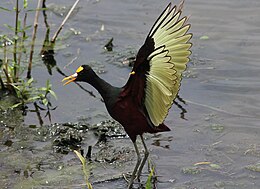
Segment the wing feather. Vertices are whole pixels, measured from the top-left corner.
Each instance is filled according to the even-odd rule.
[[[153,35],[155,39],[156,38],[159,42],[162,38],[164,38],[166,33],[169,34],[170,34],[171,30],[167,30],[165,27],[164,30],[161,30]],[[175,15],[174,18],[170,23],[172,22],[176,22],[179,18],[180,17],[180,13],[179,13]]]
[[[191,53],[190,49],[192,45],[189,41],[193,35],[187,33],[191,26],[187,24],[186,25],[187,17],[181,18],[181,10],[175,6],[171,9],[169,5],[157,20],[149,33],[148,37],[153,39],[154,43],[154,51],[146,58],[149,62],[150,68],[146,75],[146,84],[144,101],[145,107],[150,119],[154,126],[159,126],[164,120],[179,90],[182,72],[186,69],[186,65],[189,60],[189,56]]]
[[[149,33],[149,35],[153,35],[156,30],[157,30],[160,25],[162,25],[162,24],[169,15],[171,12],[175,12],[176,8],[176,6],[174,6],[171,10],[171,3],[169,3],[169,4],[163,12],[156,21],[151,30]]]
[[[175,98],[179,91],[182,73],[184,71],[189,60],[189,56],[191,53],[190,49],[192,44],[189,42],[193,34],[187,33],[190,28],[190,25],[185,23],[189,20],[185,17],[181,17],[183,2],[182,3],[178,6],[171,7],[171,2],[166,8],[155,22],[148,35],[143,46],[139,49],[134,66],[129,79],[121,93],[122,97],[129,95],[132,97],[133,102],[137,104],[149,120],[148,122],[153,126],[158,126],[162,124],[170,109]]]

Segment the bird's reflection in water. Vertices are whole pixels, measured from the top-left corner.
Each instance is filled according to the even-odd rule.
[[[173,139],[173,137],[172,136],[164,137],[160,134],[157,134],[152,137],[153,138],[154,138],[152,143],[151,144],[155,146],[160,147],[167,149],[170,149],[169,141],[170,143]]]

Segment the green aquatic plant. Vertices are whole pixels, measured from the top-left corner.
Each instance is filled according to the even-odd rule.
[[[11,32],[7,32],[7,34],[0,35],[0,43],[1,41],[0,50],[0,82],[1,86],[0,90],[8,90],[12,94],[17,97],[18,102],[11,107],[14,108],[20,106],[24,106],[29,103],[34,103],[38,102],[48,108],[51,107],[50,96],[57,98],[53,90],[52,92],[50,81],[47,79],[45,87],[36,87],[35,80],[31,76],[32,63],[34,48],[34,43],[36,36],[35,24],[38,25],[36,17],[39,16],[39,10],[42,10],[38,7],[41,5],[40,0],[39,0],[37,9],[31,10],[28,9],[28,0],[22,0],[23,4],[20,8],[19,0],[16,0],[13,10],[10,10],[4,7],[0,7],[1,10],[9,12],[11,14],[15,14],[15,22],[13,27],[11,24],[4,24],[4,26]],[[31,11],[36,11],[33,32],[31,41],[26,33],[30,29],[32,29],[32,25],[26,25],[27,13]],[[31,44],[30,54],[29,57],[26,47],[29,44]],[[27,78],[24,78],[24,72],[27,68]]]
[[[154,173],[154,169],[152,168],[148,176],[146,183],[145,189],[153,189],[153,182],[152,184]]]
[[[151,160],[148,161],[148,166],[150,170],[148,177],[146,181],[145,189],[152,189],[154,188],[154,184],[156,181],[155,169],[155,165],[153,164]]]
[[[11,10],[1,7],[1,9],[10,12],[10,14],[15,14],[15,21],[14,26],[7,24],[8,23],[3,24],[10,32],[1,36],[0,37],[0,41],[2,42],[1,47],[2,49],[3,47],[4,55],[3,62],[5,66],[5,72],[7,73],[5,77],[12,77],[10,78],[12,79],[8,78],[9,81],[13,81],[14,82],[18,81],[20,73],[22,57],[22,54],[26,52],[25,46],[24,44],[26,39],[28,39],[28,36],[26,35],[26,31],[30,29],[31,25],[27,26],[26,24],[27,16],[27,12],[31,10],[27,10],[28,3],[27,0],[23,0],[23,5],[20,9],[19,4],[19,0],[16,0],[16,3],[13,9],[14,10]],[[12,72],[10,72],[11,70],[6,69],[7,66],[12,67]],[[9,54],[13,54],[13,58],[11,59]],[[21,15],[21,13],[22,12],[25,14]],[[23,15],[23,19],[21,18]],[[2,69],[4,72],[3,68]]]
[[[39,101],[49,109],[51,105],[49,98],[50,95],[56,97],[55,93],[49,88],[50,84],[48,80],[47,82],[46,87],[36,87],[35,82],[32,78],[31,71],[32,73],[33,64],[35,64],[33,57],[35,50],[36,37],[38,25],[38,19],[41,11],[43,12],[44,22],[47,30],[42,50],[38,53],[42,54],[42,59],[44,63],[48,68],[52,66],[56,63],[53,57],[55,42],[61,30],[75,8],[79,1],[80,0],[76,0],[74,4],[53,36],[49,41],[50,26],[47,22],[47,16],[45,12],[48,9],[45,4],[46,0],[38,0],[37,7],[34,9],[28,8],[28,0],[15,0],[13,9],[8,9],[4,7],[0,7],[1,12],[2,10],[15,15],[15,20],[14,24],[3,24],[9,31],[5,34],[0,34],[0,90],[7,90],[11,93],[17,95],[19,102],[12,107],[16,107],[28,103]],[[27,24],[27,12],[35,12],[34,22],[30,25]],[[27,34],[29,29],[33,31],[30,37]],[[46,58],[45,54],[51,54],[52,58]],[[25,70],[27,70],[27,73],[25,77]],[[50,74],[52,72],[48,70]]]
[[[80,160],[82,164],[82,169],[85,177],[86,183],[88,189],[93,189],[93,188],[90,182],[89,183],[89,178],[90,172],[86,165],[86,160],[78,151],[74,150],[74,152],[78,157]]]
[[[16,84],[12,84],[13,87],[17,98],[19,102],[12,106],[12,108],[18,107],[19,106],[24,105],[35,102],[39,101],[41,104],[47,107],[51,107],[51,103],[49,97],[50,95],[57,99],[57,97],[55,93],[51,88],[52,85],[50,84],[49,80],[46,81],[46,85],[47,86],[38,88],[33,86],[33,82],[34,82],[33,78],[30,79],[26,81],[22,80],[22,81]]]

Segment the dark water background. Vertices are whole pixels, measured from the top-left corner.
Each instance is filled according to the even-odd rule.
[[[153,136],[147,134],[147,141],[151,154],[151,158],[155,164],[159,182],[158,189],[181,188],[223,188],[232,189],[245,188],[256,189],[260,188],[260,130],[259,126],[260,114],[260,21],[260,0],[232,0],[228,1],[220,0],[185,0],[184,15],[191,15],[189,22],[192,24],[193,42],[191,61],[185,74],[180,92],[181,97],[187,101],[185,120],[180,118],[180,111],[176,106],[171,109],[165,122],[173,131]],[[90,64],[99,72],[100,76],[116,86],[122,86],[126,81],[131,69],[121,64],[124,58],[132,56],[142,44],[150,28],[157,17],[166,6],[169,1],[147,0],[118,1],[103,0],[99,1],[81,1],[77,10],[68,21],[60,35],[64,39],[58,42],[55,58],[58,66],[65,74],[72,74],[80,64]],[[11,148],[1,146],[1,182],[7,188],[63,188],[83,188],[84,181],[79,163],[73,153],[66,155],[54,154],[50,149],[50,142],[33,142],[31,151],[21,150],[21,139],[14,139],[14,144]],[[52,112],[52,123],[76,122],[83,119],[91,123],[96,123],[110,118],[99,98],[93,98],[73,84],[63,87],[61,81],[63,77],[53,69],[53,75],[49,75],[44,66],[39,62],[33,69],[32,75],[39,85],[44,85],[46,79],[50,79],[54,90],[58,96],[58,100],[52,102],[58,108]],[[129,160],[118,165],[94,165],[92,181],[101,180],[113,175],[131,171],[135,161],[133,152]],[[49,10],[48,17],[53,33],[64,18]],[[93,188],[124,188],[126,183],[122,180],[101,184],[96,184]],[[29,113],[26,117],[21,119],[25,125],[39,125],[36,113]],[[33,177],[26,178],[13,172],[14,168],[24,170],[29,164],[32,168]],[[12,23],[14,19],[6,12],[0,11],[1,17],[1,34],[8,30],[2,27],[4,23]],[[195,174],[184,173],[186,169],[194,168],[193,164],[200,162],[209,162],[214,166],[206,165],[197,166],[201,173]],[[116,139],[110,142],[115,146],[119,147],[123,144],[127,147],[132,147],[129,139]],[[47,159],[43,166],[43,171],[37,171],[34,167],[35,158],[42,159],[43,156]],[[106,52],[103,48],[104,44],[113,36],[114,52]],[[66,7],[70,7],[73,1],[59,1],[46,2],[59,7],[61,3]],[[38,42],[42,41],[45,29],[44,25],[39,25]],[[95,140],[90,136],[85,139],[81,148],[85,148]],[[0,6],[12,8],[12,3],[1,1]],[[97,92],[87,84],[82,85],[92,92],[99,97]],[[29,143],[36,138],[30,135],[25,143]],[[29,1],[29,6],[36,7],[36,1]],[[33,20],[34,11],[28,19],[28,23]],[[67,66],[75,57],[78,57],[73,63]],[[47,118],[43,124],[50,124]],[[40,59],[39,55],[35,54],[35,59]],[[81,32],[76,36],[75,31]],[[59,170],[60,161],[62,166]]]

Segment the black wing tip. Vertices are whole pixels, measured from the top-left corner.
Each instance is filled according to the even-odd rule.
[[[162,12],[158,18],[156,20],[150,30],[148,34],[148,36],[151,36],[154,34],[151,35],[151,33],[157,23],[163,15],[166,11],[167,12],[167,16],[166,14],[165,19],[175,8],[176,10],[176,6],[175,4],[172,8],[172,3],[170,2]]]
[[[158,27],[160,27],[161,23],[163,23],[164,19],[168,17],[171,12],[174,11],[172,18],[173,18],[177,15],[178,15],[178,19],[180,22],[179,18],[181,17],[182,13],[182,8],[183,10],[185,0],[183,0],[178,4],[180,5],[174,5],[172,8],[172,3],[170,2],[161,14],[157,19],[151,29],[148,35],[149,36],[153,36],[156,31]],[[166,15],[161,22],[157,27],[155,30],[154,28],[155,26],[160,19],[163,15],[164,13],[168,13]],[[185,23],[189,20],[189,17],[185,16],[186,17],[181,18],[181,20],[185,19],[185,20],[184,24]],[[154,31],[153,32],[153,33],[150,32]]]

